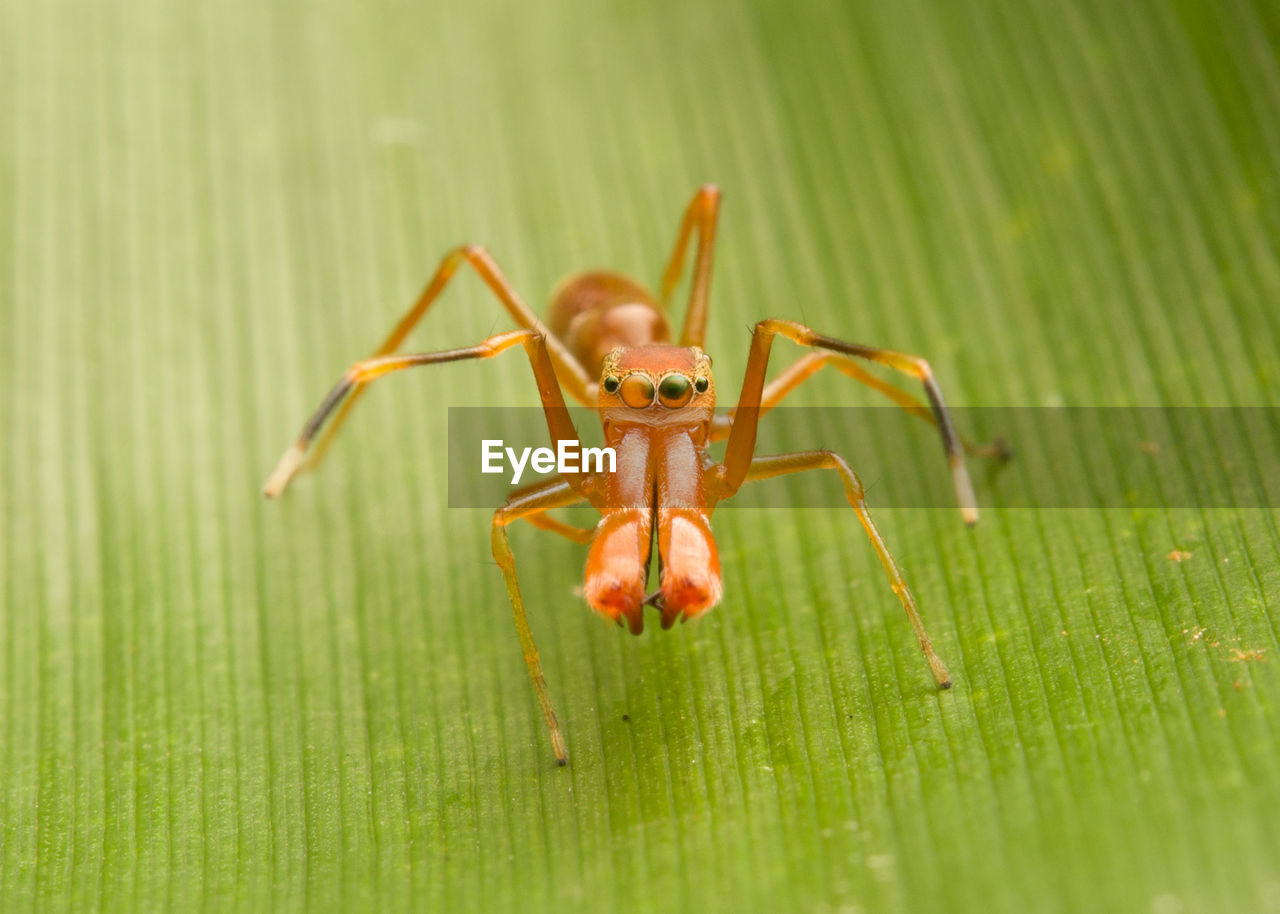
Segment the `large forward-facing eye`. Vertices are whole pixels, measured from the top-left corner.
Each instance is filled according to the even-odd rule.
[[[654,386],[647,374],[635,372],[628,375],[622,382],[619,389],[619,393],[624,403],[633,408],[646,408],[653,403],[655,392]]]
[[[691,398],[693,393],[691,381],[684,375],[677,373],[671,373],[662,378],[658,387],[658,394],[660,402],[668,408],[678,408],[687,404]]]

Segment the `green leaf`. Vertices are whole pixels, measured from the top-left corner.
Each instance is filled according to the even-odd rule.
[[[684,204],[704,180],[724,188],[708,350],[730,401],[756,319],[793,317],[832,335],[927,356],[952,406],[1275,406],[1280,332],[1280,14],[1257,0],[731,4],[88,3],[0,4],[0,847],[0,908],[135,910],[402,910],[1280,911],[1279,549],[1274,508],[1175,502],[1087,509],[1002,504],[999,479],[977,472],[983,522],[967,531],[953,511],[897,508],[871,503],[956,683],[938,694],[874,554],[836,491],[831,508],[722,510],[715,518],[725,575],[724,603],[700,623],[634,638],[601,622],[581,600],[582,548],[523,525],[511,529],[523,591],[573,760],[557,769],[525,672],[483,511],[447,507],[447,405],[538,405],[520,354],[389,378],[361,405],[323,469],[271,504],[258,493],[270,465],[344,369],[379,343],[451,245],[482,242],[535,308],[566,272],[606,264],[656,283]],[[411,339],[415,350],[471,344],[510,323],[473,276],[462,276]],[[836,374],[808,382],[798,404],[875,403]],[[1132,458],[1083,437],[1074,456],[1104,475]],[[944,477],[936,443],[924,432],[902,472]],[[825,443],[800,423],[785,441],[797,449]]]

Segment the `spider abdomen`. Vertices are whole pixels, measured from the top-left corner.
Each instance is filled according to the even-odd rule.
[[[560,283],[552,293],[547,320],[548,329],[566,345],[582,365],[590,372],[599,370],[605,356],[616,347],[634,347],[671,341],[670,325],[646,288],[636,281],[618,272],[595,270],[573,274]]]

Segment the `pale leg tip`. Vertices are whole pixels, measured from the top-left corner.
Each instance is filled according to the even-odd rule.
[[[284,453],[264,484],[262,491],[266,497],[274,499],[282,493],[303,462],[304,454],[303,449],[295,444]]]
[[[978,507],[971,480],[962,463],[957,460],[952,467],[953,483],[962,517],[968,526],[973,526],[978,520]]]
[[[925,653],[930,669],[934,677],[938,690],[945,690],[950,688],[952,684],[949,672],[945,665],[939,657],[930,650]]]
[[[552,748],[556,758],[556,763],[558,767],[562,767],[567,766],[569,758],[567,747],[564,739],[557,726],[551,733]]]

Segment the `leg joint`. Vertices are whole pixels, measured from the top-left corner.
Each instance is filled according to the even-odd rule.
[[[843,456],[831,450],[823,449],[817,452],[821,455],[821,467],[837,471],[845,484],[849,496],[855,500],[863,500],[865,493],[861,480]]]
[[[509,505],[504,505],[495,510],[492,519],[492,527],[495,532],[498,530],[503,529],[517,519],[517,515],[512,511]]]

